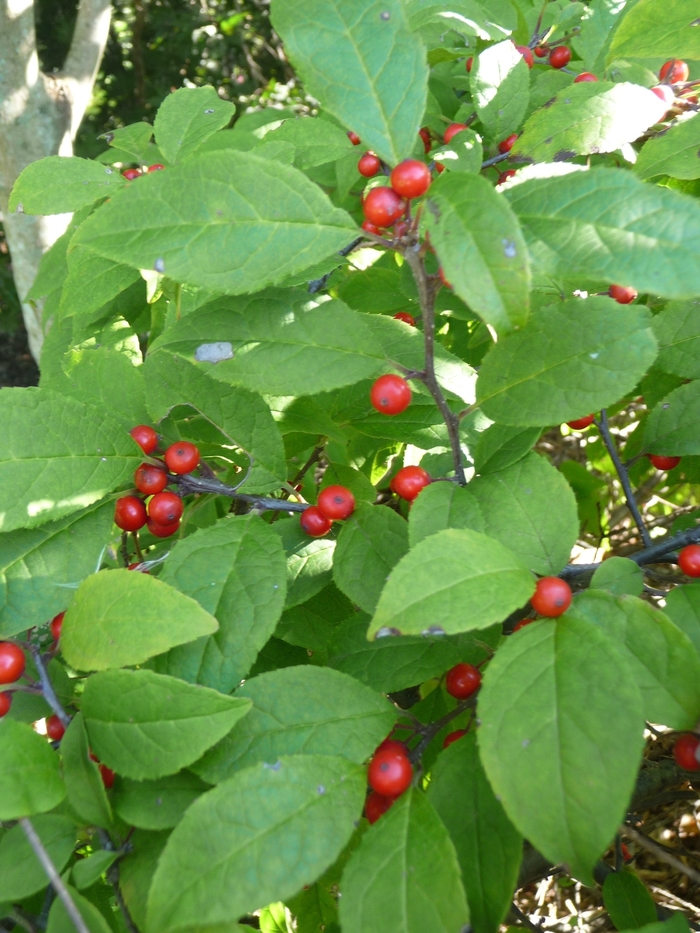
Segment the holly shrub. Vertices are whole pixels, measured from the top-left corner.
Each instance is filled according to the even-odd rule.
[[[154,120],[117,129],[96,161],[54,156],[28,166],[15,185],[10,208],[29,214],[74,213],[66,231],[45,256],[29,298],[43,303],[46,334],[39,386],[0,392],[0,821],[0,913],[25,929],[221,933],[249,928],[302,933],[497,933],[519,888],[554,871],[603,890],[606,908],[619,929],[667,918],[622,857],[655,845],[639,827],[644,800],[692,784],[700,763],[700,533],[692,484],[700,481],[700,121],[698,0],[575,3],[505,0],[272,0],[271,18],[307,96],[303,115],[267,108],[240,114],[211,87],[179,89],[164,100]],[[659,846],[697,888],[697,871]],[[644,745],[662,739],[653,762]]]

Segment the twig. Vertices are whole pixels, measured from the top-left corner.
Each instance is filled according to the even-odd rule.
[[[38,927],[34,924],[18,909],[14,908],[10,913],[9,916],[13,923],[18,926],[27,931],[27,933],[39,933]],[[1,929],[6,930],[7,928],[3,926]]]
[[[636,843],[655,855],[660,859],[684,874],[696,884],[700,884],[700,872],[688,866],[658,843],[628,824],[624,824],[620,831],[624,833]]]
[[[302,480],[310,468],[320,459],[325,447],[325,443],[319,443],[314,449],[306,462],[297,473],[290,482],[290,485],[294,486]]]
[[[237,492],[237,487],[232,487],[222,483],[218,480],[194,477],[190,473],[173,477],[173,482],[177,484],[185,494],[190,493],[206,493],[224,496],[250,504],[254,509],[293,512],[304,512],[309,506],[305,504],[269,497],[251,495]]]
[[[610,431],[606,408],[600,414],[600,420],[595,422],[602,436],[604,443],[613,462],[623,488],[628,508],[636,524],[645,547],[650,547],[652,542],[637,505],[627,470],[621,460]]]
[[[489,167],[504,161],[508,159],[511,153],[502,153],[484,161],[481,166],[482,170]]]
[[[520,910],[513,901],[509,913],[513,915],[521,924],[534,933],[541,933],[542,927],[532,922],[529,917]]]
[[[335,269],[331,272],[327,273],[319,278],[308,282],[308,292],[312,294],[316,294],[324,289]],[[338,251],[338,255],[345,257],[364,241],[365,235],[355,239],[347,246]]]
[[[57,697],[50,680],[43,658],[39,649],[30,644],[29,649],[35,662],[41,683],[41,687],[44,698],[66,729],[71,721],[71,717],[66,713]]]
[[[54,889],[61,900],[68,914],[78,933],[90,933],[53,862],[28,817],[20,818],[19,822],[28,839],[30,845],[45,871]]]
[[[419,760],[427,747],[436,735],[448,724],[466,710],[475,708],[477,700],[476,694],[456,706],[453,710],[433,722],[426,724],[421,728],[416,730],[423,736],[417,746],[410,751],[409,756],[410,760],[414,763]]]

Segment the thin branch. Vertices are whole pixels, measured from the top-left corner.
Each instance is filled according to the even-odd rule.
[[[29,649],[35,662],[41,683],[41,687],[44,698],[66,729],[71,721],[71,717],[67,714],[59,701],[51,683],[41,652],[34,646],[30,644]]]
[[[659,543],[624,556],[641,566],[662,562],[675,563],[676,559],[671,555],[689,544],[700,543],[700,526],[663,539]],[[586,564],[570,564],[558,575],[565,579],[570,579],[586,573],[592,573],[600,566],[601,562]]]
[[[437,720],[428,724],[417,730],[422,736],[418,745],[409,752],[409,758],[414,763],[420,759],[427,747],[433,739],[442,729],[466,710],[475,708],[477,700],[476,694],[458,704],[455,708]]]
[[[34,852],[45,871],[54,889],[61,900],[68,914],[78,933],[90,933],[51,858],[34,828],[29,818],[20,818],[19,822]]]
[[[183,494],[207,493],[224,496],[247,503],[256,509],[266,511],[303,512],[309,507],[308,505],[275,498],[251,495],[238,492],[236,487],[232,487],[218,481],[220,480],[194,477],[190,473],[173,477],[172,481],[179,486]]]
[[[509,152],[505,153],[502,153],[496,156],[490,158],[484,161],[481,166],[482,170],[489,167],[497,164],[506,160],[510,157],[510,153]]]
[[[308,471],[315,463],[319,461],[325,448],[325,440],[324,443],[319,443],[314,449],[306,462],[290,481],[290,485],[295,486],[302,480]]]
[[[700,885],[700,872],[688,866],[665,848],[652,839],[628,824],[624,824],[620,831],[625,834],[631,839],[643,848],[652,853],[661,860],[684,874],[696,884]]]
[[[610,431],[606,409],[602,409],[600,419],[595,422],[600,432],[605,445],[613,462],[625,494],[627,505],[638,529],[645,547],[650,547],[652,542],[637,505],[627,470],[621,460]]]

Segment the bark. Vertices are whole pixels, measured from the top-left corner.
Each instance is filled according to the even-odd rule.
[[[44,335],[40,307],[34,307],[23,300],[34,281],[42,255],[66,229],[71,214],[40,217],[8,212],[9,194],[18,175],[31,162],[50,155],[72,156],[74,139],[90,99],[94,82],[104,50],[109,29],[111,10],[110,0],[80,0],[73,38],[62,72],[50,75],[43,74],[39,67],[35,33],[33,0],[0,0],[0,208],[12,262],[12,270],[18,293],[23,302],[23,314],[32,355],[38,362]]]

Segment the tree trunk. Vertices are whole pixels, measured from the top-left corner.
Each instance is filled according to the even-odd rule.
[[[8,212],[9,194],[18,175],[31,162],[50,155],[72,156],[73,141],[90,99],[94,82],[107,39],[111,12],[110,0],[80,0],[73,38],[62,72],[49,76],[40,72],[36,43],[33,0],[0,0],[0,207],[11,258],[14,279],[20,299],[24,299],[35,278],[42,255],[66,229],[71,214],[38,217]],[[32,354],[38,362],[44,335],[40,310],[23,301],[22,308]]]

